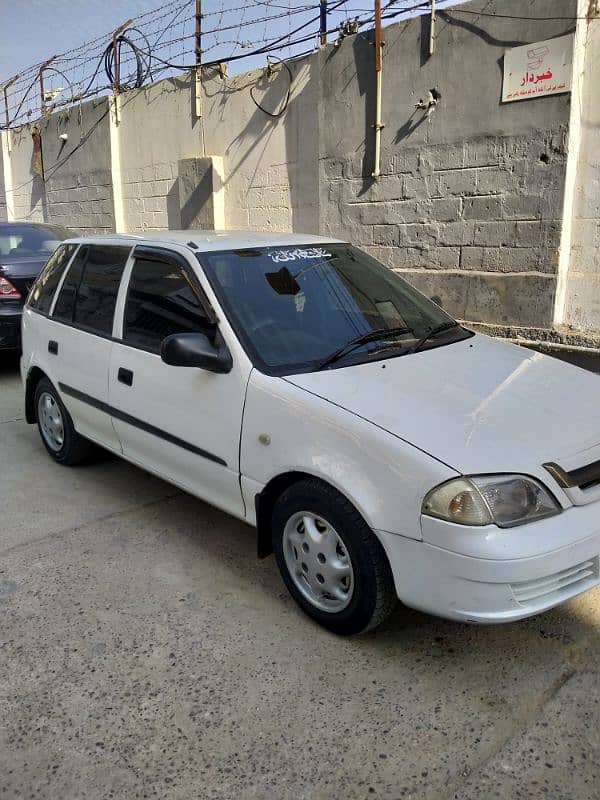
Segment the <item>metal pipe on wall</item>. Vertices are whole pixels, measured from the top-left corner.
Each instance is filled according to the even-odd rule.
[[[382,89],[382,51],[384,43],[382,37],[381,12],[381,0],[375,0],[375,62],[376,84],[375,121],[373,127],[375,132],[374,153],[374,168],[371,176],[377,180],[380,176],[381,146],[381,132],[384,126],[381,121]]]
[[[43,76],[44,70],[59,56],[55,55],[42,63],[39,69],[38,76],[40,87],[40,104],[41,114],[44,115],[46,111],[46,104],[44,84],[44,78]]]
[[[119,38],[129,26],[133,23],[133,19],[129,19],[116,29],[113,34],[112,50],[113,52],[113,94],[119,94],[121,90],[120,81],[120,45]]]
[[[10,126],[9,104],[8,97],[8,89],[17,81],[20,76],[21,75],[17,74],[7,81],[2,87],[3,91],[5,110],[5,126],[7,130]]]
[[[435,48],[435,39],[436,17],[436,0],[431,0],[431,9],[430,26],[429,49],[429,56],[433,55]]]

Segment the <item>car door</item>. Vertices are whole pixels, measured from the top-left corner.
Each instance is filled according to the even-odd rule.
[[[126,457],[230,513],[243,517],[244,509],[239,480],[239,447],[245,391],[250,371],[250,364],[234,362],[232,370],[226,374],[218,374],[197,368],[169,366],[160,359],[161,341],[170,334],[200,332],[214,334],[214,317],[196,274],[182,254],[162,248],[137,247],[129,272],[127,290],[123,298],[122,328],[120,341],[115,341],[111,355],[109,375],[109,401],[113,415],[113,422]]]
[[[122,276],[131,247],[89,244],[81,246],[68,268],[61,285],[46,327],[48,374],[57,387],[79,433],[113,450],[120,450],[120,444],[107,408],[108,396],[108,375],[115,307]]]

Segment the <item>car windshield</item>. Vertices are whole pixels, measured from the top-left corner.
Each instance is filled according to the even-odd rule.
[[[258,367],[269,374],[291,374],[404,354],[417,344],[422,348],[429,332],[433,332],[432,339],[425,347],[462,339],[471,334],[455,323],[442,309],[372,257],[348,244],[327,244],[254,248],[198,254],[199,259],[238,336]]]
[[[13,261],[21,259],[41,258],[48,258],[61,241],[74,235],[71,231],[56,226],[27,224],[10,224],[0,225],[0,258],[6,257]]]

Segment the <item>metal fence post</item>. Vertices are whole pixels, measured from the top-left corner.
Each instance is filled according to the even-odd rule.
[[[328,5],[327,0],[320,0],[320,42],[321,46],[326,45],[327,41],[327,17],[328,11],[327,7]]]
[[[202,117],[202,97],[201,74],[202,52],[202,0],[196,0],[195,23],[195,105],[196,117]]]

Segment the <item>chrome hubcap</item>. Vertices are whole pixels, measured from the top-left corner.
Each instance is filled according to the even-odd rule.
[[[335,530],[326,520],[311,512],[303,511],[295,514],[286,523],[283,534],[283,552],[287,568],[297,588],[310,603],[320,610],[337,613],[347,607],[352,598],[354,586],[354,577],[352,564],[345,545]]]
[[[59,405],[51,394],[44,392],[40,395],[38,402],[38,418],[40,425],[42,435],[46,443],[53,451],[57,452],[62,448],[64,441],[64,435],[63,420]]]

